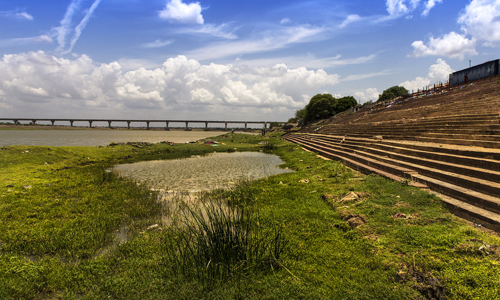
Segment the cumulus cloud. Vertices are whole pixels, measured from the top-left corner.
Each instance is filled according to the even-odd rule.
[[[429,55],[442,56],[463,60],[465,56],[472,55],[478,55],[475,49],[476,39],[469,39],[464,35],[455,32],[451,32],[440,37],[436,38],[431,36],[427,45],[422,41],[416,41],[411,44],[414,49],[413,54],[414,57],[431,56]]]
[[[463,60],[465,56],[472,55],[477,55],[476,47],[481,41],[484,46],[494,47],[499,45],[500,39],[500,0],[472,0],[460,14],[457,22],[461,25],[462,35],[453,31],[438,38],[431,37],[427,45],[422,41],[415,41],[412,45],[414,49],[413,56],[417,57],[430,55],[443,56]],[[425,13],[437,3],[443,2],[440,0],[429,0],[426,5]]]
[[[436,64],[431,65],[427,77],[418,77],[412,81],[405,81],[399,85],[404,87],[411,92],[412,90],[415,91],[429,85],[434,84],[441,82],[446,83],[449,79],[449,75],[455,71],[442,59],[437,59]]]
[[[472,0],[466,7],[459,17],[458,23],[462,25],[462,30],[476,39],[480,41],[484,41],[487,46],[493,46],[499,42],[500,42],[500,0]]]
[[[4,105],[16,108],[31,102],[30,109],[36,112],[50,112],[51,107],[69,107],[73,110],[92,109],[94,115],[104,111],[122,115],[133,114],[137,109],[146,111],[150,114],[164,114],[171,111],[179,112],[189,111],[191,116],[211,109],[221,114],[228,113],[227,118],[235,117],[234,112],[240,113],[242,117],[256,119],[257,113],[267,109],[271,114],[280,111],[290,115],[297,109],[304,107],[311,95],[339,83],[339,75],[329,74],[323,70],[309,70],[305,68],[290,68],[283,64],[265,68],[214,64],[204,65],[195,60],[180,56],[166,60],[161,67],[150,69],[141,68],[124,71],[120,63],[98,64],[85,54],[75,59],[58,58],[40,51],[27,53],[4,55],[0,63],[0,87]]]
[[[192,3],[188,4],[183,3],[181,0],[170,0],[166,5],[164,9],[159,12],[159,17],[163,19],[168,20],[171,22],[194,25],[195,24],[203,24],[204,20],[201,13],[202,9],[199,2]]]
[[[407,1],[405,0],[387,0],[386,2],[387,12],[388,12],[390,16],[397,17],[406,14],[411,10],[407,6]],[[415,2],[419,2],[417,1],[412,1]]]
[[[380,94],[376,88],[369,88],[364,91],[359,91],[354,93],[354,96],[361,104],[366,102],[371,101],[375,102],[378,98]]]
[[[398,18],[402,17],[411,18],[414,11],[418,9],[423,7],[422,16],[427,16],[432,8],[437,4],[442,2],[442,0],[428,0],[421,5],[421,0],[386,0],[386,8],[389,15],[381,18],[376,21],[384,21]]]

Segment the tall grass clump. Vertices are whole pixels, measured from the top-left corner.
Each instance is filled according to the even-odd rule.
[[[167,246],[168,258],[176,275],[180,275],[187,279],[197,280],[205,283],[242,276],[253,271],[268,271],[281,266],[280,260],[284,255],[286,244],[283,233],[280,227],[272,226],[267,222],[258,217],[254,210],[249,206],[229,204],[225,198],[214,198],[208,197],[194,205],[186,204],[181,209],[181,220],[172,226],[174,237]]]

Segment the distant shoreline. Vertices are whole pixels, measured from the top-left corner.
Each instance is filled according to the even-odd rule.
[[[25,124],[17,125],[12,124],[10,125],[0,125],[0,130],[149,130],[144,127],[132,127],[129,129],[126,127],[114,127],[110,128],[106,126],[99,127],[77,126],[50,125],[29,125]],[[225,132],[229,132],[233,129],[225,130],[222,128],[209,128],[208,132],[209,131]],[[164,127],[150,127],[149,131],[166,131]],[[185,127],[170,127],[169,131],[185,131]],[[263,129],[255,128],[257,129],[252,128],[247,130],[247,132],[259,132]],[[205,131],[205,128],[191,128],[191,131]],[[243,128],[235,128],[235,131],[243,131]]]

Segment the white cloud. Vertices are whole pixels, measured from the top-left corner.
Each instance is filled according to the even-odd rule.
[[[161,66],[161,63],[159,64],[155,62],[144,59],[124,58],[122,58],[117,61],[121,67],[122,72],[123,71],[128,71],[141,68],[148,68],[153,69],[157,68]]]
[[[33,41],[41,43],[45,43],[49,44],[53,43],[52,37],[51,37],[47,35],[41,35],[37,37],[35,37],[34,36]]]
[[[91,6],[87,11],[84,17],[78,25],[76,26],[74,35],[70,43],[70,47],[65,51],[62,53],[65,54],[70,53],[74,47],[88,23],[95,10],[98,6],[101,1],[102,0],[95,0],[93,4]]]
[[[58,43],[58,47],[56,48],[56,52],[64,54],[70,53],[87,25],[95,10],[98,6],[101,0],[95,0],[89,9],[86,10],[84,17],[74,29],[72,27],[72,20],[74,15],[79,11],[82,0],[73,0],[68,6],[63,18],[60,22],[60,26],[52,29],[53,34],[56,38]],[[70,42],[70,46],[66,49],[67,37],[72,33],[70,32],[74,32]]]
[[[378,98],[380,94],[376,88],[369,88],[364,91],[355,92],[354,95],[355,99],[359,101],[361,104],[366,102],[371,101],[375,102]]]
[[[142,44],[143,47],[148,48],[160,48],[164,47],[173,43],[173,41],[171,40],[161,41],[163,40],[157,39],[156,41],[148,43]]]
[[[466,7],[459,17],[458,23],[462,25],[462,30],[476,39],[480,41],[485,41],[486,45],[493,46],[499,42],[500,42],[500,0],[472,0]]]
[[[339,28],[343,28],[350,24],[358,21],[362,19],[361,18],[360,16],[355,14],[352,14],[348,16],[339,27]]]
[[[399,18],[401,17],[412,18],[412,14],[417,8],[421,7],[421,0],[386,0],[386,8],[389,15],[379,18],[375,22],[385,21]],[[427,16],[432,8],[437,4],[442,2],[442,0],[427,0],[423,5],[423,9],[422,16]]]
[[[244,60],[238,57],[236,60],[236,65],[259,66],[272,66],[281,63],[293,68],[304,67],[312,69],[326,69],[341,66],[363,64],[373,61],[377,55],[375,54],[354,58],[342,58],[341,54],[332,57],[318,58],[310,54],[305,56],[293,56],[274,58],[267,58]]]
[[[412,90],[417,92],[417,89],[421,89],[427,85],[436,84],[440,82],[446,83],[449,79],[449,75],[455,71],[442,59],[437,59],[436,63],[430,66],[428,75],[424,78],[422,77],[418,77],[412,81],[405,81],[399,85],[404,87],[411,92]]]
[[[280,22],[280,24],[286,24],[291,22],[292,21],[288,18],[283,18]]]
[[[25,12],[19,12],[21,13],[16,13],[16,17],[20,19],[30,20],[34,20],[33,16]]]
[[[60,26],[53,28],[54,34],[56,35],[58,43],[58,48],[55,50],[58,52],[62,52],[65,47],[66,42],[66,38],[69,34],[71,30],[71,24],[73,16],[77,11],[82,0],[72,0],[72,1],[67,8],[66,12],[63,18],[60,22]]]
[[[0,40],[0,47],[4,47],[17,46],[30,44],[35,43],[40,43],[51,44],[53,41],[51,37],[47,35],[42,35],[40,36],[24,38],[19,38]]]
[[[411,44],[414,49],[413,56],[418,57],[434,55],[437,56],[445,56],[451,58],[455,58],[463,60],[465,56],[478,55],[475,49],[476,39],[469,39],[464,35],[459,34],[455,32],[451,32],[439,38],[430,37],[428,45],[425,45],[423,41],[416,41]]]
[[[206,34],[227,39],[237,39],[238,37],[234,32],[240,28],[236,27],[231,28],[229,24],[225,23],[217,26],[213,24],[205,24],[198,27],[184,28],[180,29],[176,31],[177,33],[188,34]]]
[[[301,26],[285,27],[260,33],[258,37],[254,37],[244,40],[221,42],[208,45],[188,52],[187,55],[195,58],[199,60],[209,60],[233,56],[240,56],[246,54],[270,51],[286,47],[294,43],[302,43],[322,39],[321,34],[328,30],[323,27],[318,27],[307,25],[299,25]]]
[[[22,20],[27,20],[31,21],[34,20],[34,17],[30,14],[24,11],[14,10],[12,11],[0,11],[0,17],[5,17],[14,18]]]
[[[499,45],[500,39],[500,0],[472,0],[459,15],[458,22],[461,26],[462,34],[457,33],[453,31],[438,38],[430,38],[428,45],[425,45],[423,41],[415,41],[412,45],[414,48],[413,56],[417,57],[433,55],[442,56],[463,60],[465,56],[477,55],[476,46],[479,42],[483,42],[484,46],[494,47]],[[443,2],[440,0],[429,0],[426,5],[425,13],[437,3]]]
[[[201,13],[202,9],[199,2],[192,3],[188,4],[183,3],[181,0],[170,0],[166,5],[165,9],[159,12],[159,17],[173,22],[185,24],[203,24],[204,20]]]
[[[4,105],[25,113],[50,114],[53,107],[68,108],[67,113],[88,111],[89,116],[102,115],[137,116],[141,110],[146,115],[164,116],[171,111],[176,111],[175,119],[183,112],[191,116],[202,115],[210,111],[216,111],[218,116],[231,119],[239,118],[258,119],[258,112],[268,111],[271,118],[275,118],[278,111],[286,118],[296,110],[305,106],[312,95],[338,84],[339,76],[335,74],[329,74],[321,69],[316,71],[303,68],[290,68],[283,64],[272,67],[251,67],[215,64],[204,65],[195,60],[180,56],[168,59],[161,67],[151,69],[139,68],[128,71],[124,71],[120,63],[98,64],[87,56],[83,55],[75,59],[64,59],[55,57],[41,51],[27,53],[4,55],[0,62],[0,88]]]
[[[394,17],[398,17],[405,14],[409,12],[409,8],[406,5],[405,0],[387,0],[386,3],[387,11],[389,15]]]
[[[422,15],[427,16],[432,8],[438,3],[440,3],[443,1],[441,0],[427,0],[429,1],[425,4],[425,8],[423,12],[422,11]]]

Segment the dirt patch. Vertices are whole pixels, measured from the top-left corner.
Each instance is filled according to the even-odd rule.
[[[348,222],[346,223],[352,228],[358,228],[368,222],[366,216],[358,214],[353,214],[351,213],[344,216],[343,215],[343,220]]]
[[[399,270],[395,277],[395,282],[406,283],[414,289],[418,291],[425,299],[440,300],[445,300],[448,298],[446,296],[447,290],[444,284],[443,285],[443,280],[436,277],[429,273],[418,271],[420,270],[412,270],[409,272],[404,268]]]
[[[366,192],[353,192],[351,191],[343,197],[341,199],[337,200],[338,203],[342,203],[360,200],[366,198],[370,196],[370,194]]]

